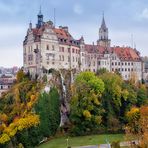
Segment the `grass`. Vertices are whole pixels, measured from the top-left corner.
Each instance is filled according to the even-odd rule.
[[[106,142],[106,138],[110,143],[114,141],[124,141],[124,135],[122,134],[104,134],[102,135],[96,135],[86,136],[74,137],[70,137],[68,138],[69,140],[69,144],[71,147],[76,146],[96,145],[108,143]],[[47,143],[42,144],[37,148],[65,148],[67,147],[67,137],[61,137],[59,138],[53,139],[47,142]]]

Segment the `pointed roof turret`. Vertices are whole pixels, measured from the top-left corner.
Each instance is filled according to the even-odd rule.
[[[103,14],[101,27],[102,29],[106,29],[107,28],[105,22],[104,15],[104,11]]]
[[[29,27],[30,31],[32,28],[32,22],[30,20]]]
[[[39,12],[37,16],[38,18],[38,22],[36,26],[38,28],[40,28],[43,24],[43,15],[41,11],[41,5],[40,8]]]
[[[43,15],[41,11],[41,7],[40,5],[40,9],[38,15],[38,16],[42,16]]]

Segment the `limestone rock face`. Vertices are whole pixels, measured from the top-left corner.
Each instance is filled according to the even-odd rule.
[[[55,86],[58,90],[60,95],[60,112],[61,116],[60,127],[61,127],[68,124],[69,122],[70,106],[71,90],[71,85],[73,82],[74,74],[77,72],[74,70],[69,70],[61,69],[59,70],[53,70],[52,73],[52,78],[49,82],[51,86]]]

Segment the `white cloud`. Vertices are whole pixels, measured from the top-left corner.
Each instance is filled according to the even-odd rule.
[[[79,15],[83,13],[83,9],[79,4],[75,4],[73,8],[73,11],[77,14]]]
[[[143,10],[140,16],[142,18],[148,19],[148,8],[147,8],[143,9]]]

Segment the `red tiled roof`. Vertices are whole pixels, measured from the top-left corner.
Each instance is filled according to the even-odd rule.
[[[70,34],[63,29],[53,28],[55,29],[53,29],[55,33],[56,33],[58,38],[61,38],[68,39],[72,38]]]
[[[112,47],[108,49],[110,53],[111,52],[117,54],[118,57],[122,60],[138,61],[141,60],[139,55],[137,51],[136,50],[129,47],[122,47],[116,46],[118,47]],[[95,45],[85,44],[85,48],[88,53],[95,53],[95,52],[99,54],[104,54],[104,53],[107,49],[101,46]]]
[[[92,53],[95,52],[96,46],[96,45],[85,44],[85,48],[88,53]]]
[[[103,54],[104,53],[106,49],[104,47],[96,45],[86,44],[85,43],[85,48],[88,53],[92,53],[95,52],[99,54]]]
[[[72,37],[70,33],[62,28],[55,28],[53,29],[56,34],[58,38],[60,43],[63,44],[77,46],[79,46],[80,40],[76,40]]]
[[[140,57],[138,53],[135,49],[128,47],[122,47],[116,46],[118,47],[111,47],[111,51],[117,54],[118,57],[122,60],[128,60],[139,61],[140,59]]]
[[[33,33],[33,35],[42,35],[43,31],[44,28],[42,27],[40,28],[34,28],[32,29]]]

